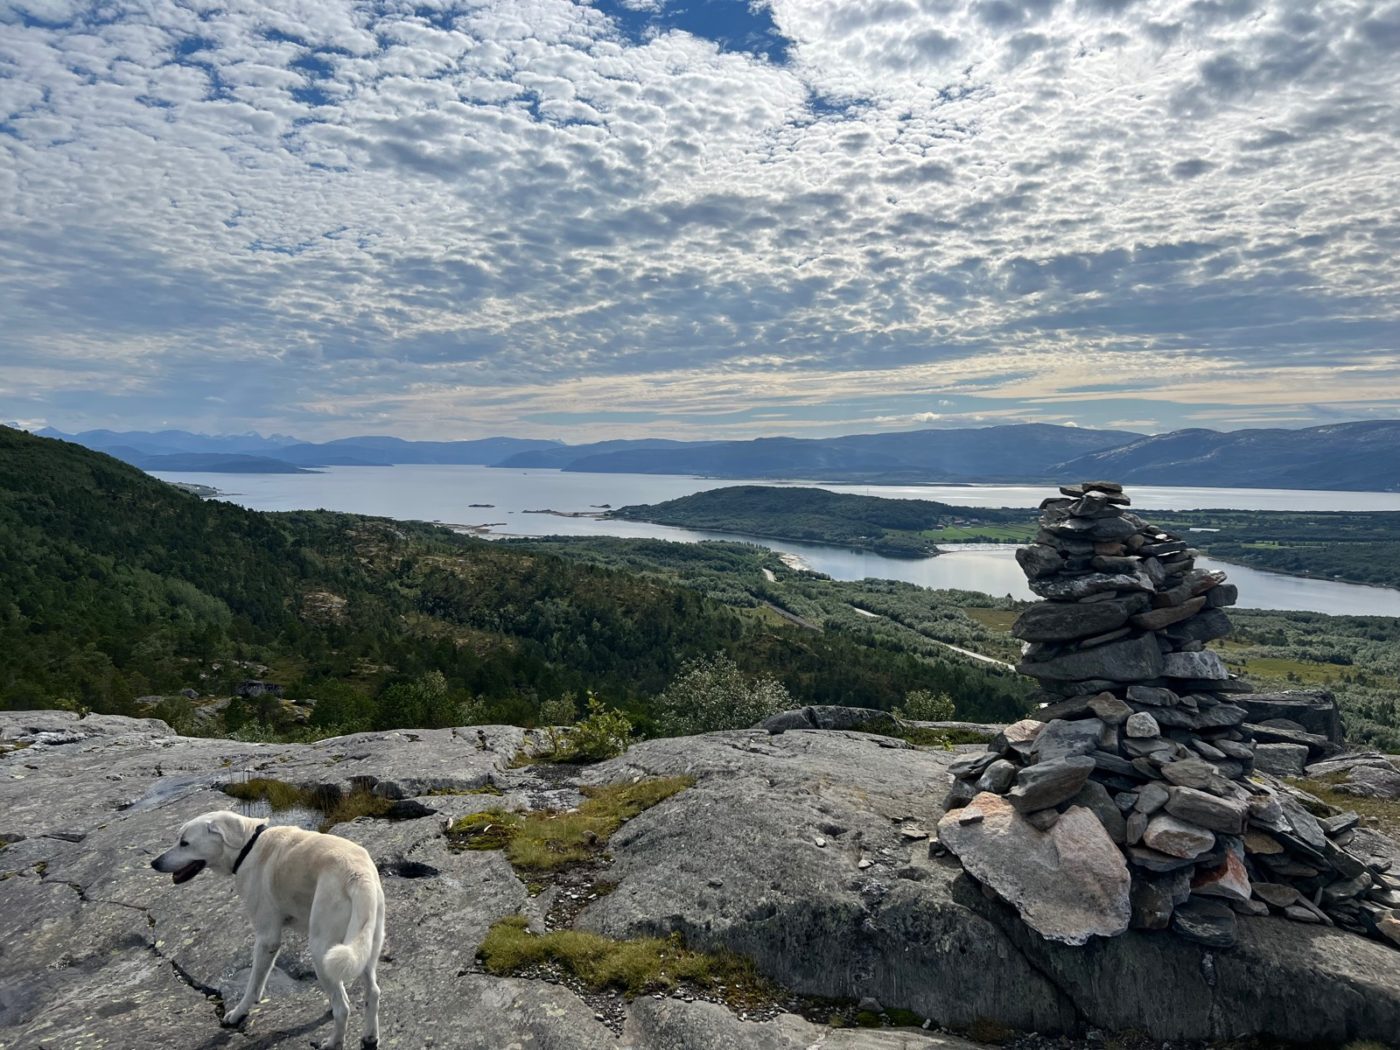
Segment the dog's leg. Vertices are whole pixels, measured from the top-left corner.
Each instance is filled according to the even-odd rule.
[[[317,1050],[342,1050],[347,1025],[349,1009],[349,999],[344,985],[321,972],[319,962],[313,955],[313,961],[317,963],[317,969],[319,981],[329,1000],[335,1028],[330,1038],[315,1045]]]
[[[362,1038],[362,1047],[368,1050],[378,1045],[379,1033],[378,1014],[380,990],[376,975],[377,951],[372,955],[364,974],[366,993],[366,1008],[364,1030]]]
[[[364,975],[366,995],[366,1013],[362,1044],[363,1050],[373,1050],[378,1046],[379,1034],[379,1011],[380,987],[377,981],[377,964],[383,949],[385,930],[385,909],[382,891],[378,899],[373,940],[367,966]]]
[[[252,968],[245,994],[235,1008],[225,1014],[221,1024],[231,1027],[238,1025],[245,1019],[252,1007],[262,999],[270,972],[280,949],[280,927],[269,934],[259,931],[256,936],[253,952]]]

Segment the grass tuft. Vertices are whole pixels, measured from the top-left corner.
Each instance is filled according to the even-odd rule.
[[[511,811],[495,809],[460,817],[448,830],[448,840],[455,848],[477,850],[502,849],[517,872],[549,872],[588,860],[603,849],[609,839],[625,822],[695,783],[692,777],[672,777],[646,780],[631,784],[584,788],[585,800],[577,809],[568,811]]]
[[[513,914],[492,925],[478,953],[487,971],[497,975],[516,973],[538,965],[555,964],[578,979],[590,990],[618,989],[628,997],[671,990],[684,983],[708,989],[723,988],[730,1004],[772,1001],[776,990],[756,972],[750,961],[728,952],[704,953],[687,949],[678,933],[670,937],[614,940],[595,933],[575,930],[557,931],[541,935],[529,931],[526,917]]]

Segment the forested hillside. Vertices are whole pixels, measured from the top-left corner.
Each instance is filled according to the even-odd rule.
[[[1027,540],[1034,532],[1030,510],[959,507],[924,499],[897,499],[838,493],[814,487],[731,486],[710,490],[651,505],[621,507],[608,516],[698,529],[838,545],[899,557],[926,557],[936,553],[938,540],[975,539],[992,541]]]
[[[315,696],[321,721],[342,717],[347,726],[452,723],[468,709],[480,718],[533,723],[545,701],[596,691],[646,726],[653,701],[689,660],[724,651],[746,673],[775,675],[798,701],[892,707],[915,689],[952,692],[965,715],[976,715],[990,697],[1014,709],[1016,690],[913,648],[863,634],[808,630],[788,620],[737,608],[670,579],[467,538],[434,527],[320,512],[268,515],[188,495],[102,454],[0,427],[0,706],[15,708],[69,704],[110,712],[132,712],[137,698],[191,689],[203,696],[226,696],[255,669],[285,686],[288,697]],[[267,716],[266,702],[231,705],[230,724]],[[445,689],[413,690],[432,671],[444,675]]]

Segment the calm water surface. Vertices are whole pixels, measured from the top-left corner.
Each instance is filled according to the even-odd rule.
[[[604,535],[692,541],[717,538],[749,540],[797,556],[812,569],[843,580],[871,577],[902,580],[933,588],[957,588],[1022,598],[1032,598],[1009,545],[954,545],[937,558],[908,560],[826,546],[708,533],[644,523],[526,513],[532,510],[596,513],[606,504],[612,507],[657,502],[710,489],[743,484],[813,484],[817,483],[725,480],[663,475],[585,474],[546,470],[517,471],[475,466],[407,465],[391,467],[334,467],[303,475],[253,475],[156,473],[165,480],[203,484],[220,489],[226,499],[252,509],[268,511],[322,509],[463,525],[490,525],[493,536]],[[1241,608],[1300,609],[1333,614],[1400,616],[1400,591],[1287,576],[1201,559],[1203,567],[1225,569],[1241,591]],[[1332,492],[1258,489],[1219,489],[1134,486],[1134,510],[1182,510],[1204,508],[1255,510],[1400,510],[1400,493]],[[857,486],[821,484],[829,490],[893,498],[919,498],[970,506],[1032,507],[1055,490],[1050,486]]]

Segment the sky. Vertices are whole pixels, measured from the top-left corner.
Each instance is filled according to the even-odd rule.
[[[35,427],[285,432],[315,440],[370,432],[443,439],[505,434],[561,438],[798,436],[1031,421],[1146,430],[1306,425],[1400,414],[1400,2],[1208,0],[444,0],[363,3],[341,0],[0,0],[0,417]]]

